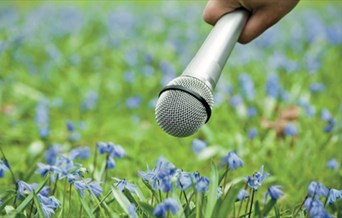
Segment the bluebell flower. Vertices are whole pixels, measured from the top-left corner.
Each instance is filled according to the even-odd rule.
[[[339,164],[336,159],[337,158],[332,158],[334,159],[329,160],[326,165],[328,168],[333,169],[333,170],[338,169],[339,165]]]
[[[73,122],[71,120],[67,120],[66,125],[67,129],[69,132],[73,132],[75,129]]]
[[[74,186],[75,190],[79,192],[82,198],[86,197],[85,196],[85,191],[88,190],[87,183],[86,185],[85,181],[81,180],[77,180],[70,183]]]
[[[56,168],[55,166],[50,165],[46,165],[42,163],[37,163],[37,165],[38,169],[34,172],[37,174],[39,174],[44,177],[45,176],[50,172],[55,172]]]
[[[282,186],[276,185],[274,186],[270,186],[265,194],[264,198],[265,200],[266,201],[267,201],[267,197],[269,196],[273,199],[275,200],[280,199],[278,198],[282,195],[284,195],[284,192],[280,189],[282,189]]]
[[[310,86],[310,91],[313,93],[318,93],[324,91],[325,87],[322,83],[312,83]]]
[[[85,148],[77,147],[79,148],[72,149],[69,153],[69,158],[73,160],[78,158],[83,159],[88,159],[90,155],[90,150],[89,148]]]
[[[84,99],[81,104],[81,109],[84,111],[92,110],[96,108],[98,102],[99,96],[97,92],[95,91],[88,91]]]
[[[48,110],[49,110],[47,101],[42,100],[44,101],[40,101],[36,107],[36,114],[35,121],[39,131],[40,136],[43,138],[47,137],[49,134],[49,114]]]
[[[198,181],[199,177],[200,179],[200,173],[198,171],[194,171],[196,172],[192,173],[192,178],[194,182]]]
[[[245,199],[249,194],[249,192],[244,189],[241,189],[238,194],[237,196],[237,200],[241,201]]]
[[[332,217],[325,209],[323,203],[322,203],[318,200],[314,198],[310,197],[309,197],[305,200],[304,205],[304,206],[306,210],[310,215],[310,217],[315,218],[332,218]]]
[[[321,118],[323,121],[327,121],[327,122],[331,120],[333,118],[331,114],[328,109],[323,109],[321,112]]]
[[[294,137],[292,136],[297,136],[298,132],[297,134],[297,130],[294,124],[290,123],[286,125],[284,129],[284,132],[285,136],[290,136]]]
[[[236,170],[238,167],[242,167],[243,166],[243,162],[237,154],[233,151],[231,152],[230,152],[225,156],[221,159],[221,163],[227,166],[232,170]]]
[[[177,175],[177,187],[181,189],[183,191],[184,191],[191,187],[192,185],[192,174],[187,172],[179,172]]]
[[[317,197],[318,199],[322,196],[328,197],[327,196],[329,192],[329,189],[327,188],[322,184],[315,181],[313,181],[309,184],[308,189],[308,195],[311,197]]]
[[[258,190],[266,178],[268,178],[270,174],[269,173],[265,173],[264,175],[264,166],[261,166],[260,170],[257,172],[253,174],[254,175],[250,177],[249,175],[247,178],[247,183],[249,187],[256,191]]]
[[[180,208],[178,204],[175,200],[171,198],[167,198],[161,203],[156,206],[153,212],[153,216],[154,215],[157,217],[165,217],[168,211],[172,211],[170,212],[175,215],[179,209]]]
[[[117,190],[123,191],[125,188],[132,193],[135,193],[135,188],[136,190],[137,185],[130,183],[127,182],[126,179],[120,179],[113,177],[111,178],[114,179],[116,181],[115,186],[119,189]]]
[[[326,204],[330,204],[335,202],[336,200],[341,199],[342,199],[342,190],[330,189],[328,195]]]
[[[100,186],[101,182],[95,181],[90,181],[90,179],[88,179],[88,191],[90,195],[91,198],[91,193],[95,195],[96,197],[100,196],[100,195],[103,191],[101,185]]]
[[[48,186],[44,186],[39,193],[39,194],[43,196],[48,197],[50,191],[50,187]]]
[[[239,83],[242,89],[242,92],[244,96],[245,96],[247,100],[252,100],[256,97],[255,96],[254,84],[252,80],[249,76],[248,74],[240,74],[239,79]]]
[[[0,178],[4,177],[4,172],[9,170],[9,169],[5,163],[5,161],[0,160]]]
[[[251,107],[253,106],[249,107],[248,106],[247,112],[247,116],[250,118],[255,117],[257,114],[257,109],[256,111],[255,107]]]
[[[41,204],[41,207],[44,214],[45,218],[49,218],[53,215],[51,214],[54,214],[54,210],[46,205],[45,204]]]
[[[196,182],[195,187],[197,192],[205,192],[209,189],[208,188],[210,181],[207,177],[203,176],[201,176]]]
[[[53,145],[49,147],[45,154],[45,159],[48,164],[51,165],[55,164],[57,158],[59,153],[60,153],[62,149],[61,145],[57,144],[53,144]]]
[[[330,119],[328,122],[328,123],[323,129],[324,132],[329,133],[332,131],[336,123],[337,122],[333,119]]]
[[[111,169],[115,168],[116,164],[115,159],[110,156],[109,156],[106,161],[106,165],[105,168],[107,169]]]
[[[47,197],[49,196],[44,196],[39,193],[37,196],[40,202],[46,206],[50,208],[51,208],[55,209],[60,207],[61,205],[61,203],[53,196]]]
[[[126,106],[131,109],[134,109],[139,107],[141,103],[142,99],[141,97],[136,95],[136,96],[131,97],[126,100]]]
[[[232,96],[229,101],[230,101],[230,104],[235,108],[236,108],[240,105],[241,105],[243,101],[242,102],[242,98],[238,95],[234,95],[236,96]]]
[[[248,137],[249,139],[253,139],[257,136],[258,132],[256,128],[250,128],[248,132]]]
[[[207,147],[207,143],[204,141],[198,139],[194,139],[192,142],[192,148],[194,153],[197,154],[201,153],[201,151]]]
[[[277,74],[272,74],[267,78],[266,87],[266,92],[268,96],[275,98],[279,97],[280,93],[281,93],[281,89],[282,89],[278,81],[278,77]]]
[[[159,183],[158,189],[164,191],[162,192],[167,193],[173,190],[173,182],[172,177],[173,179],[172,175],[167,175],[169,176],[164,176],[163,178],[159,179],[160,185]]]
[[[23,181],[19,180],[17,180],[17,187],[18,185],[17,194],[17,198],[21,196],[24,197],[25,197],[31,192],[39,185],[35,184],[37,183],[29,184]]]
[[[139,176],[152,184],[152,188],[155,190],[158,188],[162,187],[163,184],[159,184],[159,187],[157,187],[158,182],[162,183],[164,178],[164,182],[166,182],[165,178],[171,180],[173,175],[176,173],[176,169],[174,165],[163,158],[159,158],[157,161],[156,165],[151,171],[149,167],[146,168],[148,168],[147,172],[140,171],[138,172]]]

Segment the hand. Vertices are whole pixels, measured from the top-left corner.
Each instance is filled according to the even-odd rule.
[[[214,25],[221,16],[234,10],[240,8],[244,8],[250,12],[250,15],[244,28],[238,40],[239,43],[245,44],[251,41],[257,37],[270,27],[276,23],[290,11],[295,7],[299,0],[209,0],[204,11],[204,19],[208,24]]]

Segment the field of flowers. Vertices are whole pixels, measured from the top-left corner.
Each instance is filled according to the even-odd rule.
[[[342,4],[338,1],[304,1],[282,21],[250,44],[244,45],[237,44],[229,59],[214,93],[215,103],[211,120],[194,135],[186,138],[175,138],[162,131],[155,122],[154,109],[160,90],[171,80],[181,74],[211,29],[201,18],[206,1],[175,1],[60,2],[3,2],[0,8],[0,217],[249,217],[342,217],[342,124],[342,73]]]

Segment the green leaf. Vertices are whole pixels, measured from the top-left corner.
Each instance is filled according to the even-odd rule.
[[[130,203],[126,196],[120,191],[115,187],[110,188],[112,189],[112,194],[113,192],[114,197],[117,201],[126,214],[128,214],[128,209],[130,205]]]
[[[271,210],[274,206],[276,204],[277,200],[273,199],[269,200],[267,204],[265,206],[262,214],[264,215],[262,216],[267,216],[267,215]]]
[[[256,217],[261,217],[261,212],[259,202],[260,201],[256,200],[254,205],[255,211],[256,212],[254,212]]]
[[[218,182],[218,174],[216,165],[215,165],[213,161],[211,164],[211,172],[209,188],[207,204],[205,210],[205,217],[212,217],[212,213],[215,206],[215,204],[217,200]]]
[[[42,207],[42,206],[38,198],[36,193],[35,192],[34,190],[33,192],[33,197],[34,201],[39,217],[41,218],[45,217]]]
[[[80,193],[77,192],[79,197],[79,199],[83,208],[85,211],[87,215],[87,217],[95,218],[94,213],[93,215],[92,211],[85,200],[80,194]]]
[[[154,217],[153,213],[154,209],[151,205],[145,202],[139,202],[139,205],[140,207],[147,216],[148,217]]]
[[[33,193],[31,192],[20,205],[16,208],[16,212],[17,214],[23,212],[23,211],[30,203],[33,198]],[[45,186],[46,183],[49,178],[49,176],[48,174],[45,178],[38,186],[34,191],[37,193],[39,193],[41,189]]]
[[[239,192],[245,184],[245,181],[243,180],[240,181],[232,185],[229,190],[222,203],[223,206],[220,208],[218,214],[213,214],[213,216],[220,217],[230,217],[229,215],[231,214],[232,210],[237,198],[237,196]]]

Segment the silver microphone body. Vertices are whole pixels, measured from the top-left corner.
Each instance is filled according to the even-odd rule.
[[[156,119],[158,124],[163,130],[172,135],[178,137],[183,137],[191,135],[197,131],[201,126],[209,120],[211,113],[211,109],[213,105],[213,98],[212,91],[214,90],[223,68],[246,22],[248,15],[247,11],[240,9],[224,15],[217,22],[196,54],[184,71],[179,77],[171,81],[161,92],[155,109]]]

